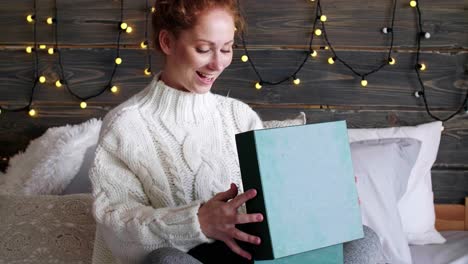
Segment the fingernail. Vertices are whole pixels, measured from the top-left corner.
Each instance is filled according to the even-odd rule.
[[[258,222],[259,221],[263,221],[263,215],[261,214],[260,213],[257,217]]]

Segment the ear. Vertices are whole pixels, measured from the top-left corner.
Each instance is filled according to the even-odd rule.
[[[162,52],[166,55],[170,55],[171,54],[175,44],[175,39],[173,33],[168,31],[164,29],[159,32],[159,41],[161,48]]]

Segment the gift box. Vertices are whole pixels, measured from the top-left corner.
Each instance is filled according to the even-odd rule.
[[[244,191],[253,188],[257,190],[257,196],[246,203],[247,213],[263,213],[264,222],[242,225],[241,229],[251,234],[258,235],[263,240],[260,245],[251,248],[255,260],[272,260],[327,247],[363,237],[363,232],[349,144],[345,120],[333,122],[251,131],[235,135]]]

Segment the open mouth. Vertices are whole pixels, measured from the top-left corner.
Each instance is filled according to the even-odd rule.
[[[204,74],[198,71],[196,71],[197,75],[203,80],[207,82],[213,82],[215,78],[215,76],[211,75]]]

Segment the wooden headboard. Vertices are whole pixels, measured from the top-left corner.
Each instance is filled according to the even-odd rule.
[[[451,230],[468,230],[468,196],[465,199],[465,205],[453,204],[435,204],[436,222],[436,228],[438,231]]]

